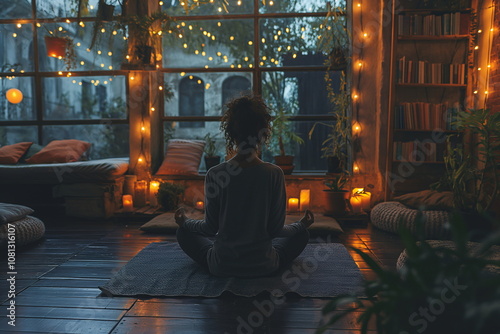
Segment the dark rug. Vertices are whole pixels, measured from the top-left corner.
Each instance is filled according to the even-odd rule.
[[[149,296],[153,297],[166,296],[184,296],[217,297],[227,291],[236,295],[250,297],[266,291],[275,296],[282,296],[287,293],[292,292],[304,297],[332,297],[346,293],[356,293],[361,290],[363,278],[361,273],[347,250],[342,244],[334,243],[317,243],[309,244],[289,269],[285,269],[274,276],[254,278],[222,278],[213,276],[190,259],[181,249],[177,243],[169,242],[151,243],[133,258],[103,286],[99,287],[106,296]]]

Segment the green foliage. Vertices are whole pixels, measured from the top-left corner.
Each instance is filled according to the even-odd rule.
[[[272,123],[272,131],[273,135],[272,142],[276,142],[277,141],[279,149],[279,153],[282,157],[286,155],[285,145],[290,143],[295,142],[299,144],[303,144],[304,140],[297,134],[292,130],[292,125],[289,116],[282,107],[274,110],[274,117]]]
[[[377,334],[390,334],[401,333],[414,334],[418,333],[437,334],[447,333],[462,334],[490,334],[494,328],[499,328],[500,301],[500,276],[485,272],[486,266],[500,270],[500,262],[487,258],[492,245],[500,243],[500,233],[491,236],[473,250],[468,245],[465,223],[458,216],[454,216],[452,226],[454,249],[442,247],[433,247],[420,236],[420,241],[406,229],[401,229],[400,233],[408,256],[406,264],[399,273],[391,269],[385,269],[371,256],[359,249],[353,249],[367,264],[376,275],[375,279],[364,282],[365,299],[352,295],[343,295],[332,299],[323,309],[325,322],[316,332],[322,333],[338,321],[353,312],[358,315],[357,320],[361,325],[361,333],[367,333],[369,323],[375,324]]]
[[[333,69],[344,68],[348,65],[347,64],[349,49],[350,33],[347,27],[347,13],[344,7],[333,7],[328,2],[327,7],[328,11],[323,23],[320,27],[322,30],[321,38],[318,39],[317,46],[318,50],[323,51],[330,56],[327,62],[329,67]]]
[[[345,78],[345,73],[343,72],[341,77],[340,90],[338,93],[334,92],[329,74],[326,74],[325,79],[327,82],[327,87],[328,97],[333,106],[333,110],[330,113],[335,119],[334,123],[315,122],[309,133],[309,137],[310,139],[317,125],[321,125],[329,127],[331,131],[322,144],[323,146],[321,150],[323,153],[322,157],[337,157],[341,163],[341,167],[345,169],[348,155],[348,151],[351,140],[351,118],[349,115],[349,111],[351,103],[350,97],[347,91],[347,84]]]
[[[488,109],[471,109],[467,111],[460,111],[455,123],[458,130],[467,132],[472,139],[470,145],[473,152],[469,153],[463,145],[453,147],[452,143],[454,136],[448,136],[447,141],[447,150],[444,159],[446,167],[446,173],[440,181],[432,186],[433,189],[442,190],[452,190],[454,194],[455,207],[460,210],[482,213],[490,209],[499,193],[499,184],[500,172],[497,166],[497,162],[500,157],[500,113],[491,113]]]
[[[204,150],[205,153],[207,157],[212,157],[216,156],[217,152],[217,147],[215,138],[217,138],[208,132],[204,137],[204,139],[206,143]]]
[[[181,200],[184,195],[185,191],[185,186],[178,184],[167,182],[161,182],[159,188],[157,195],[158,203],[167,211],[169,211],[177,209]]]
[[[350,179],[350,175],[348,172],[344,172],[337,175],[332,179],[326,180],[325,184],[329,189],[329,190],[334,192],[338,192],[342,191]]]

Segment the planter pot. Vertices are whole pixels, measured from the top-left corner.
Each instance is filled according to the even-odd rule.
[[[342,171],[341,164],[340,160],[336,157],[328,157],[327,160],[327,172],[330,173],[341,173]]]
[[[207,171],[211,168],[219,164],[220,162],[220,157],[218,156],[213,156],[209,157],[205,156],[204,158]]]
[[[98,7],[97,14],[96,14],[98,18],[99,18],[103,21],[112,21],[113,19],[114,10],[115,6],[106,4],[105,2],[101,0]]]
[[[47,56],[57,58],[64,58],[66,55],[67,46],[68,44],[68,40],[64,38],[58,37],[49,36],[45,36],[45,41],[47,52]]]
[[[330,215],[334,217],[339,217],[344,216],[347,212],[350,193],[349,191],[345,190],[339,192],[335,192],[330,190],[323,190],[325,198],[325,214]]]
[[[139,45],[135,47],[135,52],[137,57],[140,61],[143,64],[147,65],[151,64],[151,57],[153,52],[153,48],[151,46],[145,45]]]
[[[294,156],[274,156],[275,164],[280,167],[283,171],[285,175],[289,175],[293,172],[294,166],[293,162],[294,160]]]

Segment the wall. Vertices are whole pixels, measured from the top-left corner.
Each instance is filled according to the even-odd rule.
[[[490,62],[492,66],[490,74],[489,90],[490,92],[488,100],[488,107],[491,108],[492,112],[500,112],[500,34],[495,30],[493,36]],[[495,0],[494,2],[495,8],[494,21],[494,27],[500,27],[500,12],[497,7],[500,6],[500,0]]]

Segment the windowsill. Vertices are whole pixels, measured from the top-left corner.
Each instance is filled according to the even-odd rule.
[[[329,177],[325,172],[309,172],[305,171],[303,172],[297,172],[290,175],[285,175],[285,180],[323,180]],[[206,172],[202,172],[196,175],[155,175],[154,178],[165,180],[204,180]]]

